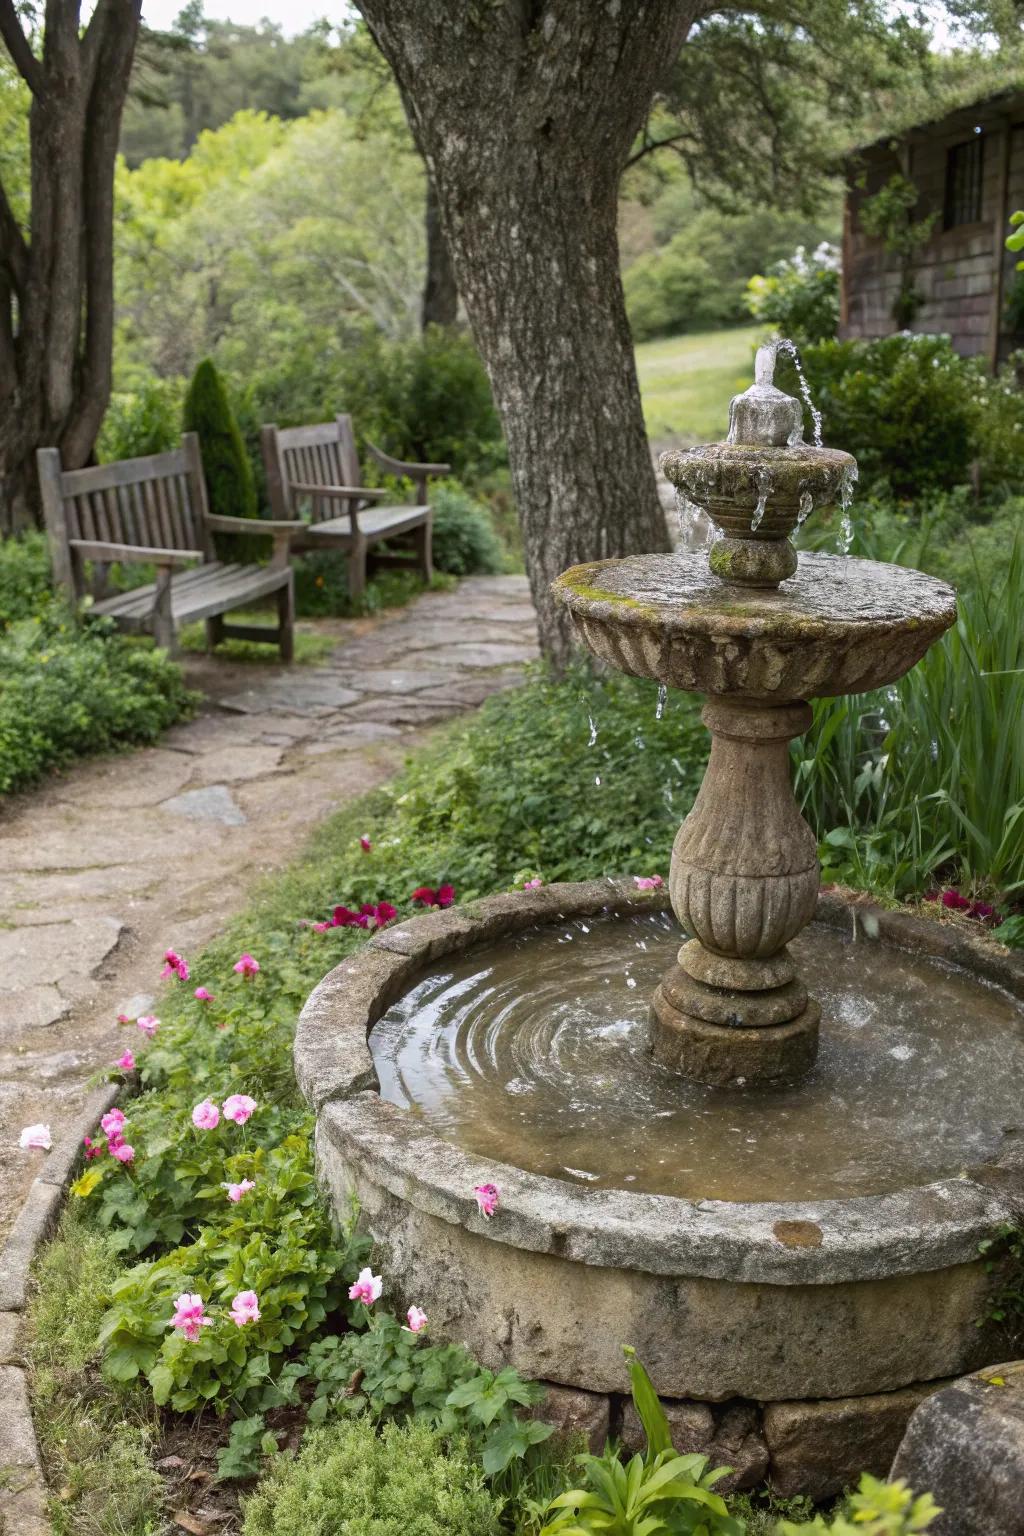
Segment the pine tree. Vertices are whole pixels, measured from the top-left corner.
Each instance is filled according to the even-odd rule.
[[[184,430],[196,432],[199,438],[210,512],[216,515],[255,518],[259,513],[253,470],[222,379],[212,360],[207,357],[195,369],[184,403]],[[218,556],[228,561],[256,560],[265,550],[266,540],[241,539],[234,535],[221,535],[215,539]]]

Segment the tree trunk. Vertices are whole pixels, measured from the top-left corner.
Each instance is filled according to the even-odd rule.
[[[691,0],[508,0],[454,7],[423,0],[358,0],[360,9],[395,73],[434,184],[458,286],[502,416],[543,653],[560,668],[569,657],[571,628],[549,591],[551,579],[572,563],[669,547],[645,431],[619,272],[616,225],[619,177],[662,70],[673,60],[699,7]]]
[[[10,532],[40,520],[34,453],[41,446],[59,446],[66,468],[82,467],[89,460],[110,396],[113,331],[113,179],[120,123],[138,29],[141,0],[98,0],[87,27],[81,31],[78,0],[48,0],[42,55],[35,57],[23,32],[12,0],[0,0],[0,34],[16,67],[30,87],[31,239],[19,230],[0,186],[0,532]]]
[[[456,323],[458,307],[458,291],[450,254],[442,227],[437,195],[432,181],[428,176],[425,209],[426,257],[426,273],[421,315],[423,330],[430,325],[451,326]]]

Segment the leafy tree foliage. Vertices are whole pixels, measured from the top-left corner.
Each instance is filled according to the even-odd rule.
[[[251,518],[259,516],[252,468],[222,380],[213,362],[207,358],[198,365],[184,403],[184,428],[198,433],[211,513],[216,515]],[[228,558],[240,559],[239,540],[233,537],[226,547],[229,552]]]

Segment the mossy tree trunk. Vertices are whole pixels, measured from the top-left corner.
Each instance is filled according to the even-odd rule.
[[[88,463],[110,397],[113,335],[113,176],[121,118],[139,26],[141,0],[99,0],[83,28],[80,0],[48,0],[38,54],[24,31],[16,0],[0,0],[0,39],[30,91],[31,233],[22,230],[0,184],[0,532],[8,532],[40,519],[34,457],[37,447],[58,446],[66,469]]]
[[[357,0],[370,30],[394,71],[434,185],[458,286],[502,416],[543,652],[557,665],[564,665],[571,645],[567,615],[552,600],[548,584],[564,567],[577,562],[667,547],[667,531],[657,495],[620,280],[616,223],[620,175],[662,70],[672,62],[700,8],[690,0],[476,0],[454,7],[427,0]]]

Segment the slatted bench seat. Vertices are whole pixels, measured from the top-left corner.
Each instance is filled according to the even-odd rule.
[[[279,520],[307,514],[309,519],[291,547],[297,551],[339,549],[348,555],[349,595],[357,598],[365,589],[368,567],[392,566],[418,570],[428,582],[433,570],[431,552],[432,514],[428,497],[428,479],[450,473],[449,465],[413,463],[397,460],[368,443],[369,452],[388,473],[415,481],[416,504],[374,505],[386,497],[385,491],[363,486],[351,416],[340,413],[333,422],[283,429],[271,423],[262,428],[261,441],[272,510]],[[386,542],[393,553],[378,553],[373,547]]]
[[[180,625],[205,619],[209,646],[226,637],[278,643],[284,661],[293,659],[294,593],[288,546],[301,525],[297,522],[217,516],[209,513],[198,438],[188,432],[179,450],[75,471],[63,471],[58,449],[39,449],[37,461],[54,577],[76,604],[88,593],[87,563],[92,565],[95,613],[107,616],[128,632],[151,632],[159,645],[171,650]],[[272,538],[273,550],[269,565],[223,563],[214,557],[213,533]],[[124,592],[107,592],[107,571],[112,563],[144,563],[156,566],[157,580]],[[278,623],[274,626],[227,623],[223,615],[271,596],[276,597]]]

